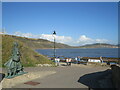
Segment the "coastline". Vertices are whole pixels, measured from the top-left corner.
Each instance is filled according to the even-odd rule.
[[[98,48],[87,48],[83,47],[79,48],[75,47],[73,48],[54,48],[57,49],[105,49],[103,48],[108,49],[113,49],[111,48],[104,47],[100,48],[102,47]],[[36,48],[33,50],[40,49],[55,49],[53,48]],[[120,47],[112,47],[114,48],[118,48],[119,50]]]

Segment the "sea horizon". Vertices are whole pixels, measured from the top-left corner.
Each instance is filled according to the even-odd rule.
[[[100,57],[100,56],[104,57],[119,58],[118,52],[118,48],[68,48],[62,49],[64,48],[60,49],[56,49],[56,56],[61,56],[70,57],[74,57],[74,58],[78,56],[85,57]],[[45,55],[49,57],[49,56],[53,56],[54,52],[54,49],[37,49],[34,51],[36,51],[41,54]]]

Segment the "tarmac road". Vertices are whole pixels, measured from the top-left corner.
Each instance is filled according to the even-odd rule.
[[[81,77],[87,74],[96,72],[103,71],[107,70],[109,67],[105,67],[95,66],[97,67],[93,66],[79,65],[72,64],[72,66],[67,66],[51,67],[39,67],[29,68],[25,68],[25,71],[29,72],[34,71],[34,72],[39,71],[56,71],[56,73],[51,75],[49,75],[43,78],[32,80],[34,82],[39,82],[40,84],[34,86],[25,84],[24,83],[20,84],[17,85],[12,88],[88,88],[88,86],[77,81],[81,78],[79,77]],[[92,76],[90,77],[92,78],[96,77],[95,75],[99,76],[101,76],[96,74]],[[91,83],[96,83],[95,79],[94,82]]]

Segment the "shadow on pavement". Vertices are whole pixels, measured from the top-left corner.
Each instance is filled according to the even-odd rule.
[[[2,81],[5,76],[5,74],[1,73],[0,74],[0,83]]]
[[[92,73],[83,75],[83,76],[79,78],[78,82],[83,84],[89,87],[90,89],[94,89],[95,90],[99,88],[109,88],[113,89],[114,88],[112,82],[112,71],[109,69],[104,71]]]

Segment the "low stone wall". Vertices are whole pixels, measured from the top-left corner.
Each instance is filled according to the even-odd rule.
[[[87,62],[87,65],[92,65],[103,66],[109,66],[105,63],[101,63],[95,62]]]
[[[51,67],[56,65],[50,64],[38,64],[35,66],[41,67],[45,66],[46,67]]]
[[[111,65],[112,73],[112,79],[114,87],[118,89],[116,90],[120,90],[120,65]]]

